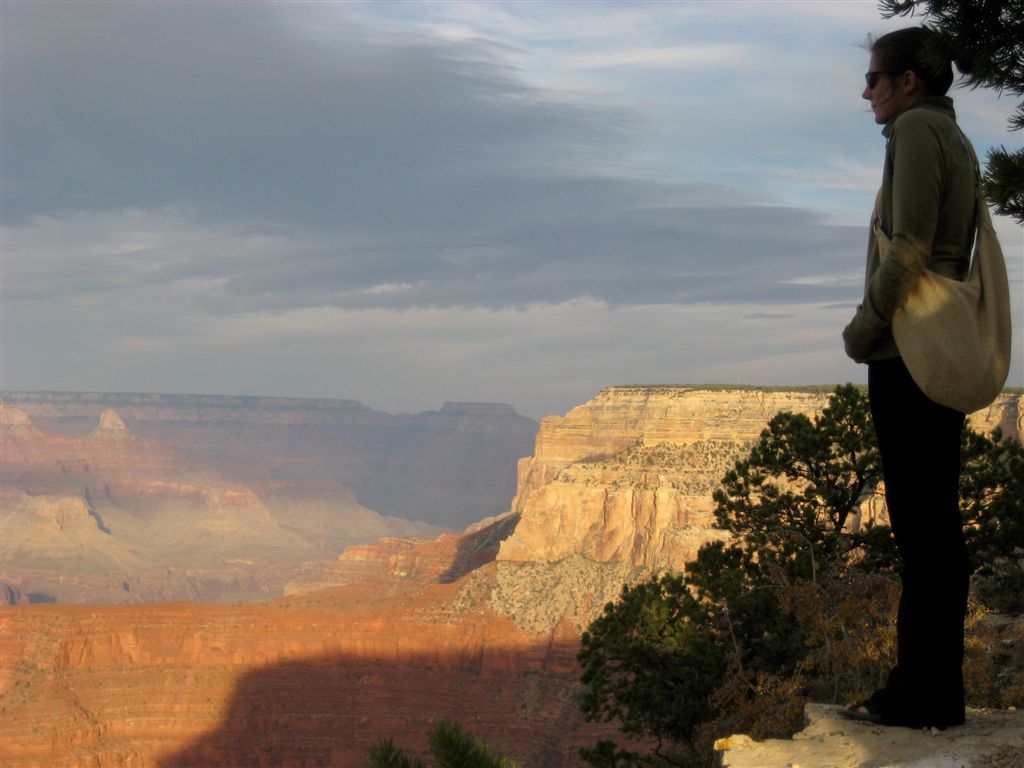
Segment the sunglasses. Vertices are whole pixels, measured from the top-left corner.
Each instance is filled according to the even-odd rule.
[[[864,76],[866,84],[868,89],[874,89],[882,75],[887,75],[892,76],[900,73],[890,70],[875,70],[866,72]]]

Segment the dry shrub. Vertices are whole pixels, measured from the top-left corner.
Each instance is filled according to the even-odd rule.
[[[883,684],[895,658],[895,614],[900,587],[892,579],[843,570],[840,575],[829,575],[817,582],[800,581],[779,583],[779,595],[784,609],[794,615],[806,631],[807,655],[789,674],[745,671],[735,662],[725,682],[711,697],[719,716],[697,728],[694,735],[694,745],[698,753],[708,753],[716,739],[736,733],[744,733],[756,739],[789,737],[804,726],[803,711],[807,700],[843,703],[863,698]]]
[[[695,753],[704,757],[708,765],[715,764],[713,744],[717,739],[739,733],[750,735],[753,739],[787,738],[804,726],[803,709],[806,698],[803,679],[762,673],[744,675],[737,672],[727,677],[725,683],[711,697],[720,714],[715,719],[701,724],[694,730],[693,743]]]
[[[1024,706],[1024,619],[1007,617],[991,613],[983,606],[977,603],[971,603],[966,626],[964,676],[968,704],[980,707],[1006,708],[1012,706],[1019,707]]]

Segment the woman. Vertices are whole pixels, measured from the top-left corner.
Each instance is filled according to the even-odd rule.
[[[893,339],[889,321],[925,268],[962,281],[968,272],[974,232],[977,162],[972,148],[956,124],[952,100],[945,95],[954,79],[950,60],[937,67],[923,55],[935,33],[924,26],[888,33],[873,42],[863,98],[867,99],[887,141],[883,178],[872,223],[891,240],[886,254],[881,254],[874,227],[870,236],[864,298],[843,334],[847,355],[867,364],[870,407],[882,460],[888,514],[901,559],[902,590],[897,620],[897,662],[884,686],[863,703],[849,709],[850,714],[888,725],[944,728],[964,723],[963,632],[969,581],[969,570],[958,501],[960,433],[966,416],[929,400],[914,382]]]

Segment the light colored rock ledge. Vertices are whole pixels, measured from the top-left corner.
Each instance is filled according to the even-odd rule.
[[[720,739],[714,746],[721,756],[722,768],[1022,768],[1024,764],[1024,712],[968,708],[966,725],[941,731],[878,726],[844,718],[838,705],[808,704],[805,708],[806,727],[788,740],[775,739],[758,742],[747,736],[738,735]]]

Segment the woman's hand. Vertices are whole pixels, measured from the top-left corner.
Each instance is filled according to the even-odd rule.
[[[844,347],[847,355],[858,363],[865,363],[876,347],[880,338],[888,323],[880,318],[865,305],[859,305],[855,315],[843,332]]]

